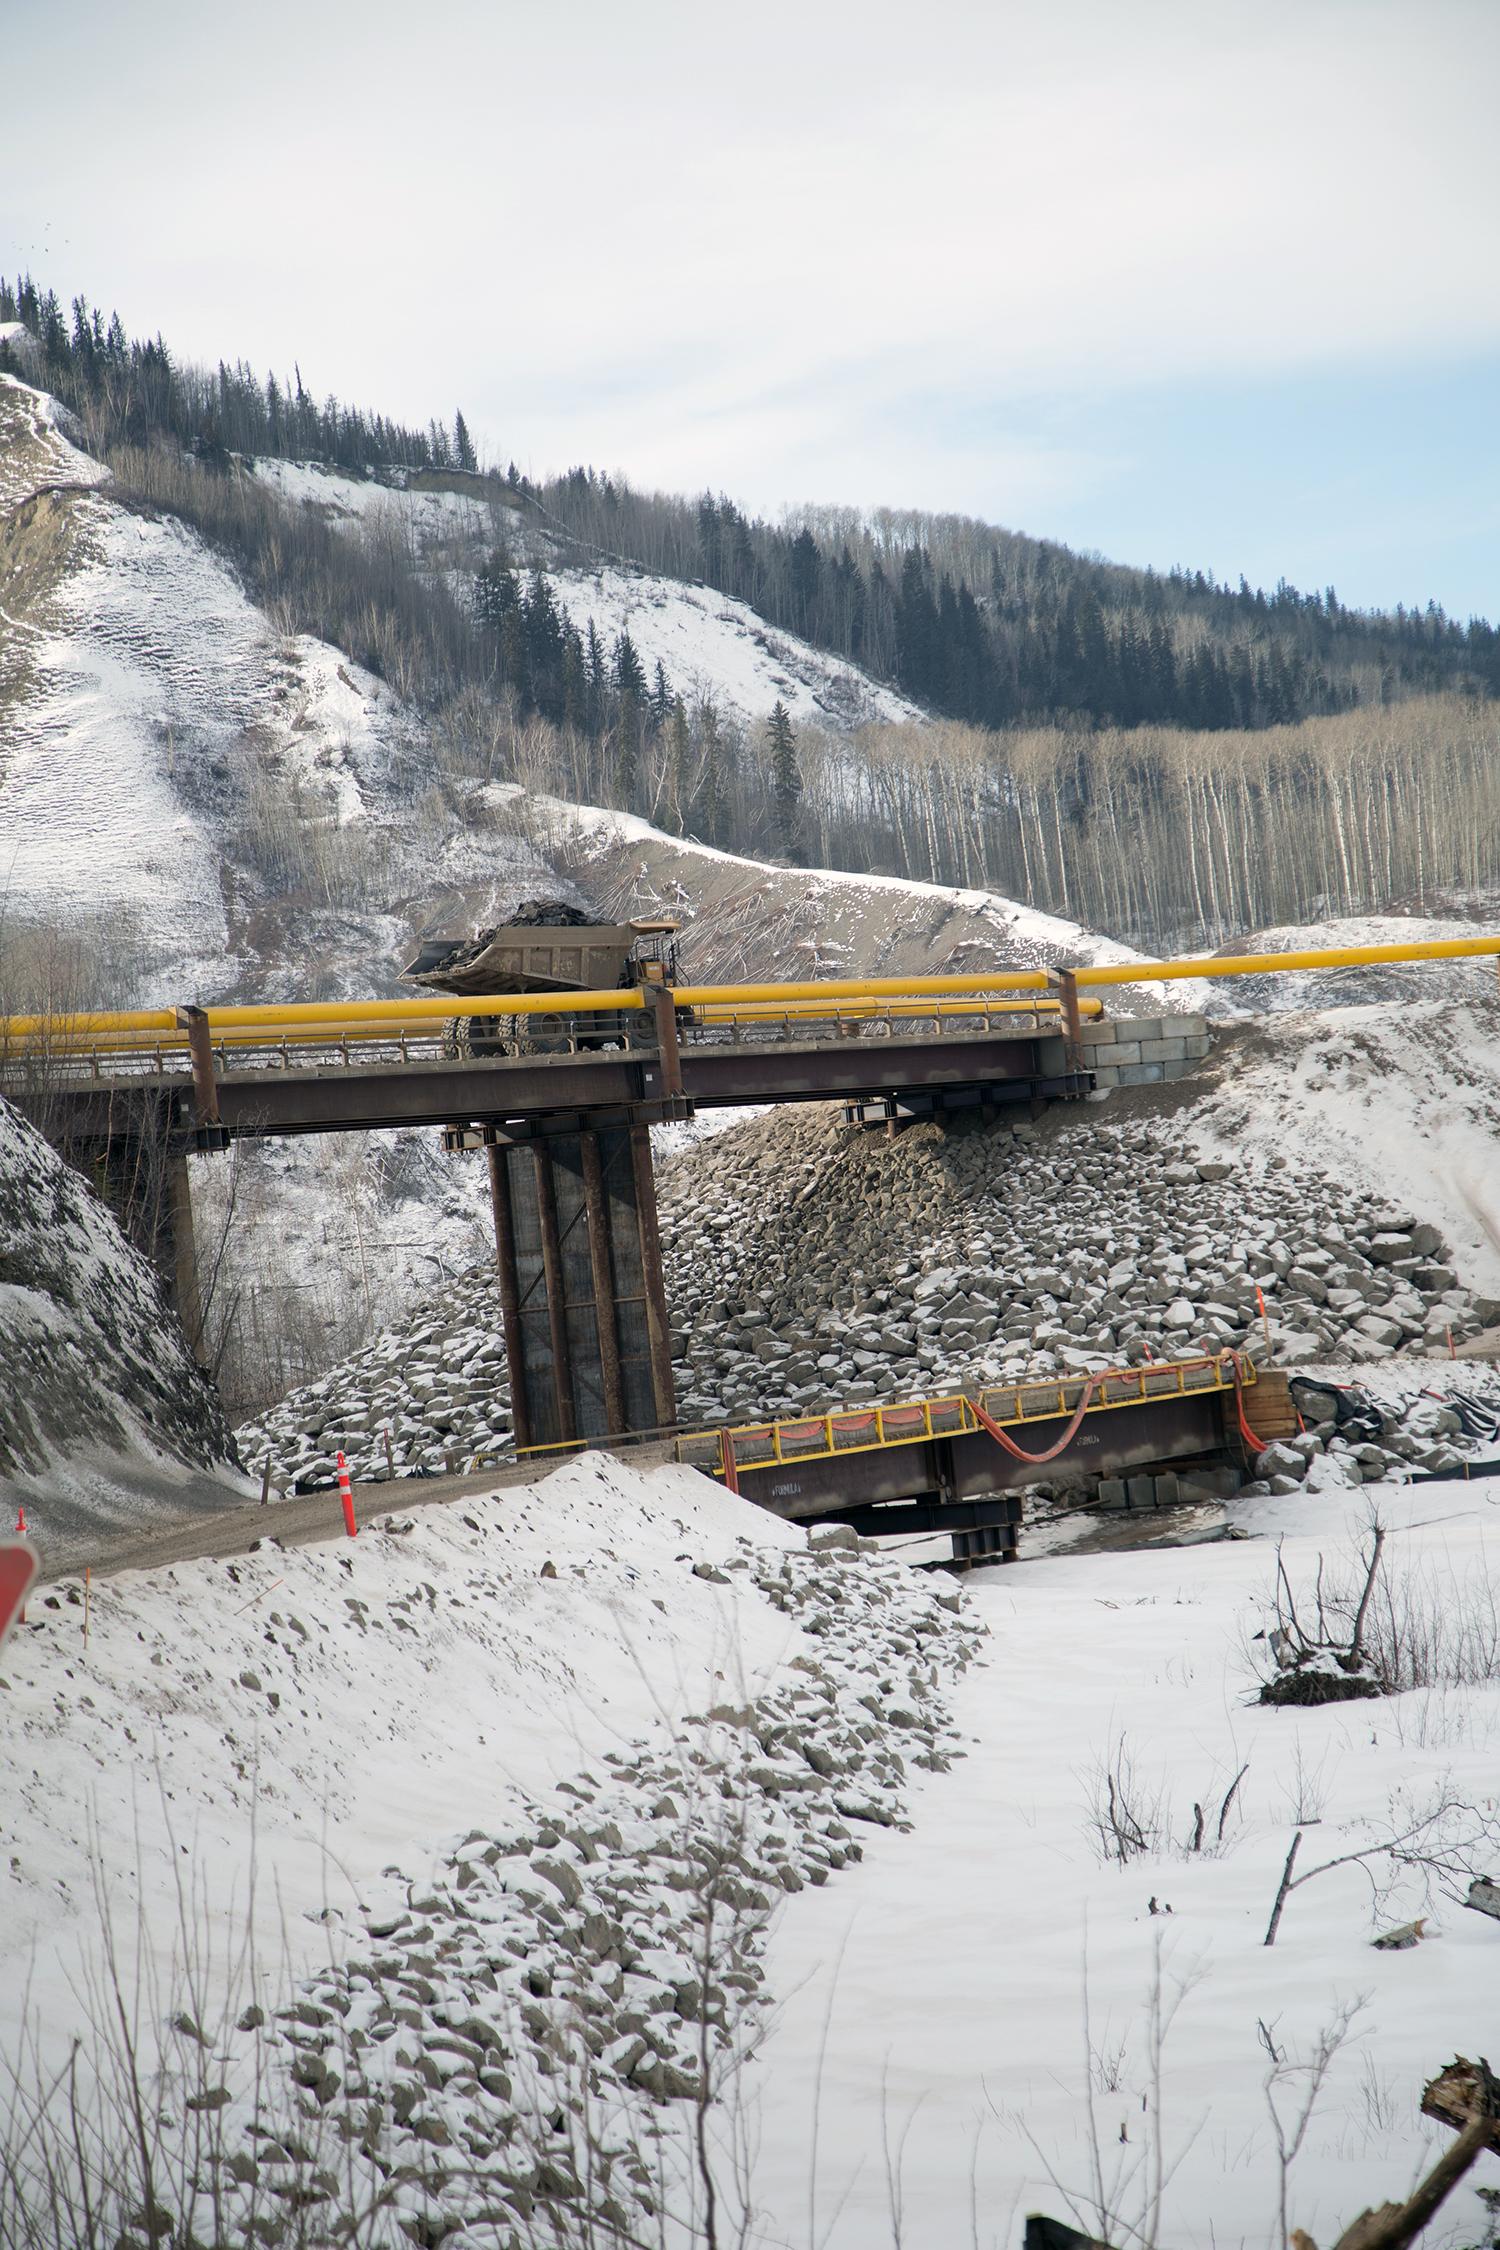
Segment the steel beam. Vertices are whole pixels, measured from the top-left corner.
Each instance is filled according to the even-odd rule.
[[[529,1413],[529,1398],[522,1327],[520,1285],[517,1267],[515,1229],[508,1174],[503,1152],[491,1144],[486,1151],[493,1215],[499,1288],[502,1308],[503,1333],[510,1383],[513,1442],[519,1451],[533,1442]]]
[[[677,1052],[682,1091],[673,1091],[662,1058],[652,1050],[470,1059],[426,1057],[403,1064],[351,1062],[319,1068],[225,1070],[213,1082],[219,1129],[231,1137],[276,1137],[426,1123],[462,1130],[478,1125],[525,1132],[532,1120],[571,1111],[583,1119],[600,1110],[660,1116],[684,1102],[698,1106],[875,1098],[909,1092],[989,1086],[1014,1093],[1087,1091],[1061,1077],[1052,1058],[1061,1055],[1062,1040],[1044,1035],[921,1036],[914,1033],[879,1039],[686,1043]],[[168,1112],[179,1134],[216,1129],[199,1113],[188,1072],[159,1077],[83,1078],[48,1090],[55,1111],[74,1140],[101,1142],[117,1131],[121,1110]]]
[[[632,1126],[630,1136],[650,1352],[650,1359],[657,1428],[671,1427],[676,1421],[675,1385],[671,1353],[670,1318],[666,1301],[649,1127]]]
[[[598,1134],[585,1129],[579,1137],[604,1406],[609,1432],[623,1431],[630,1426],[622,1377],[614,1279],[610,1249],[610,1214]]]
[[[552,1360],[552,1381],[557,1439],[565,1442],[578,1436],[574,1401],[573,1374],[567,1324],[567,1304],[551,1148],[541,1142],[531,1150]]]
[[[647,1129],[614,1127],[603,1131],[573,1130],[525,1143],[499,1142],[488,1149],[517,1446],[544,1446],[657,1430],[675,1420],[668,1317],[662,1272]]]

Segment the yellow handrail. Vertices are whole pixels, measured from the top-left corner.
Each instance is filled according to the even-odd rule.
[[[981,1427],[966,1393],[949,1393],[921,1399],[839,1408],[826,1413],[761,1420],[702,1433],[719,1439],[718,1464],[711,1473],[722,1474],[724,1439],[732,1442],[737,1469],[742,1473],[773,1466],[848,1455],[925,1442],[933,1437],[976,1433]],[[1163,1395],[1162,1378],[1169,1378],[1167,1396],[1234,1388],[1234,1353],[1195,1354],[1184,1360],[1103,1369],[1096,1375],[1096,1394],[1085,1410],[1089,1414],[1159,1400]],[[990,1416],[1003,1425],[1023,1427],[1037,1421],[1054,1421],[1074,1410],[1085,1375],[1003,1381],[979,1389],[981,1403],[1000,1394],[1014,1398],[1014,1408]],[[837,1445],[835,1425],[870,1422],[876,1435],[867,1443]],[[809,1429],[820,1424],[825,1442],[785,1452],[782,1432]],[[887,1417],[920,1415],[919,1427],[889,1431]],[[1241,1365],[1240,1380],[1248,1388],[1257,1380],[1252,1362]],[[1203,1370],[1208,1379],[1189,1387],[1186,1377],[1190,1370]],[[1128,1397],[1107,1396],[1108,1389],[1129,1385]],[[746,1448],[771,1448],[757,1459]],[[943,1428],[935,1428],[934,1415],[947,1415]],[[678,1440],[678,1457],[690,1439]]]

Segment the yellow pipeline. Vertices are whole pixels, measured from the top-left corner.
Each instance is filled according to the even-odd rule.
[[[1500,937],[1490,937],[1315,949],[1274,954],[1255,954],[1148,963],[1081,967],[1074,972],[1079,986],[1121,985],[1200,977],[1209,978],[1285,970],[1304,971],[1334,967],[1500,956]]]
[[[277,1043],[298,1035],[301,1039],[394,1036],[400,1031],[463,1016],[576,1014],[638,1010],[646,1004],[639,987],[620,990],[336,1002],[211,1006],[207,1011],[211,1037],[217,1041],[230,1034],[270,1033]],[[735,985],[677,986],[673,996],[679,1006],[785,1010],[788,1003],[813,1003],[906,1001],[1019,991],[1055,994],[1054,976],[1043,968],[956,976],[851,979]],[[1163,981],[1394,963],[1500,956],[1500,935],[1473,938],[1080,967],[1074,972],[1079,987],[1138,985]],[[177,1047],[186,1042],[175,1009],[0,1017],[0,1052],[32,1045],[63,1051],[98,1040],[112,1043],[128,1034],[146,1034],[141,1043]]]
[[[766,1001],[909,998],[954,996],[988,991],[1055,991],[1054,980],[1044,968],[951,976],[844,979],[778,983],[678,986],[674,997],[684,1005],[730,1004]]]
[[[710,1003],[694,1010],[697,1019],[708,1024],[900,1017],[931,1018],[969,1018],[981,1014],[1059,1015],[1061,1002],[1051,998],[993,1000],[978,998],[928,1001],[846,1002],[829,1005],[800,1001],[783,1004],[766,1001],[737,1006]],[[1080,999],[1080,1015],[1100,1015],[1104,1004],[1096,999]]]
[[[397,1027],[473,1015],[573,1013],[641,1009],[645,1003],[638,987],[612,991],[557,994],[507,994],[462,998],[455,996],[338,1002],[209,1006],[206,1010],[212,1037],[233,1029],[283,1030],[329,1028],[337,1032],[343,1025],[357,1023]],[[0,1047],[9,1041],[86,1040],[96,1034],[135,1032],[176,1036],[181,1032],[175,1008],[142,1011],[0,1018]]]

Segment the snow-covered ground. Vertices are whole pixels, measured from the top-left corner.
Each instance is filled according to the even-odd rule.
[[[357,1539],[95,1582],[86,1645],[81,1587],[51,1588],[6,1656],[5,1834],[15,1975],[0,1992],[0,2054],[17,2059],[26,2014],[53,2055],[84,2022],[105,1894],[129,1977],[144,1932],[143,2032],[182,2000],[184,1924],[198,1955],[192,2017],[209,2027],[205,2083],[237,2084],[236,2043],[216,2012],[252,1994],[284,2026],[312,2086],[334,2006],[358,1999],[346,2071],[376,2075],[404,2057],[369,2044],[383,1981],[419,1977],[421,2051],[440,2066],[420,2097],[479,2153],[479,2092],[449,2078],[484,2022],[523,2045],[505,1976],[550,1993],[568,1950],[520,1927],[534,1913],[562,1932],[618,1870],[641,1912],[683,1897],[692,1844],[635,1822],[692,1710],[775,1705],[828,1674],[883,1756],[894,1794],[856,1811],[863,1863],[809,1889],[791,1868],[767,1938],[764,2006],[754,1997],[709,2119],[721,2194],[747,2250],[1019,2248],[1025,2213],[1043,2209],[1115,2241],[1151,2239],[1163,2250],[1258,2250],[1275,2240],[1278,2169],[1269,2101],[1295,2121],[1318,2039],[1347,2019],[1290,2176],[1289,2219],[1325,2242],[1360,2209],[1405,2190],[1448,2138],[1416,2113],[1421,2084],[1455,2054],[1487,2051],[1500,1929],[1457,1901],[1499,1843],[1500,1678],[1306,1710],[1258,1705],[1276,1554],[1298,1591],[1353,1559],[1372,1504],[1386,1523],[1389,1583],[1430,1620],[1471,1618],[1493,1644],[1497,1488],[1476,1481],[1309,1491],[1232,1507],[1243,1538],[1208,1546],[1038,1560],[966,1581],[963,1614],[988,1633],[969,1676],[946,1694],[964,1751],[951,1771],[897,1773],[932,1582],[906,1576],[914,1606],[875,1662],[916,1667],[845,1685],[831,1622],[869,1629],[905,1574],[850,1556],[816,1612],[798,1607],[803,1537],[682,1470],[648,1476],[592,1458],[532,1486],[365,1525]],[[1376,1844],[1445,1797],[1462,1807],[1441,1826],[1462,1867],[1442,1895],[1386,1858],[1318,1874],[1323,1862]],[[836,1713],[813,1698],[800,1754],[762,1723],[745,1781],[772,1809],[817,1784]],[[1122,1782],[1147,1848],[1117,1865],[1099,1830],[1107,1770]],[[628,1969],[627,1992],[687,1975],[681,1935]],[[1300,1874],[1273,1949],[1262,1944],[1283,1862],[1301,1824]],[[468,1938],[494,1926],[501,1987],[476,1991]],[[1465,2189],[1433,2240],[1473,2243],[1481,2214]],[[1372,1937],[1420,1915],[1425,1932],[1407,1951],[1374,1951]],[[1159,2229],[1139,2235],[1158,2146],[1166,2178]],[[568,2020],[556,2002],[528,2030],[544,2045]],[[669,2094],[656,2117],[680,2131],[693,2111]],[[702,2242],[679,2202],[675,2243]],[[740,2156],[754,2153],[740,2231]],[[503,2099],[526,2104],[518,2057]],[[623,1981],[605,1950],[600,1998]]]
[[[1500,1126],[1500,997],[1489,977],[1482,991],[1395,1006],[1385,1003],[1279,1015],[1238,1036],[1231,1063],[1192,1105],[1193,1138],[1204,1153],[1322,1167],[1344,1179],[1369,1181],[1391,1199],[1410,1206],[1441,1230],[1472,1289],[1500,1297],[1500,1193],[1494,1160]]]
[[[328,1954],[330,1923],[344,1926],[393,1858],[420,1884],[476,1816],[491,1820],[618,1747],[671,1727],[676,1713],[717,1700],[716,1672],[748,1694],[801,1646],[799,1635],[738,1582],[726,1588],[677,1566],[675,1556],[716,1565],[748,1527],[767,1544],[803,1540],[688,1470],[638,1474],[594,1456],[559,1470],[543,1484],[366,1525],[356,1542],[283,1550],[270,1534],[253,1556],[94,1581],[87,1647],[77,1582],[39,1597],[0,1664],[6,1688],[4,1831],[11,1860],[7,1923],[13,1960],[30,1971],[30,2000],[55,2015],[97,1935],[96,1875],[139,1910],[164,1979],[177,1938],[177,1879],[184,1860],[202,1897],[212,1958],[226,1963],[242,1926],[253,1927],[273,1985]],[[0,2052],[13,2053],[28,1992],[17,1974],[0,1991]]]
[[[1500,1589],[1500,1486],[1453,1484],[1245,1504],[1249,1543],[1031,1562],[972,1582],[973,1604],[991,1632],[987,1660],[958,1692],[956,1720],[973,1741],[956,1775],[920,1784],[911,1834],[883,1836],[854,1875],[781,1919],[770,1960],[779,2013],[751,2076],[760,2242],[854,2250],[898,2240],[907,2250],[1016,2250],[1025,2212],[1043,2210],[1114,2242],[1158,2240],[1165,2250],[1257,2250],[1276,2242],[1277,2166],[1262,2023],[1285,2061],[1270,2098],[1294,2120],[1310,2085],[1304,2069],[1322,2032],[1351,2015],[1290,2179],[1289,2220],[1326,2244],[1365,2207],[1404,2193],[1451,2136],[1417,2114],[1422,2084],[1454,2056],[1493,2049],[1500,1926],[1405,1874],[1389,1888],[1350,1865],[1292,1892],[1275,1948],[1262,1944],[1295,1822],[1305,1820],[1301,1871],[1372,1841],[1399,1799],[1421,1810],[1446,1788],[1495,1822],[1500,1682],[1299,1711],[1256,1706],[1253,1637],[1267,1621],[1275,1535],[1294,1585],[1353,1544],[1372,1500],[1391,1527],[1390,1571],[1454,1613],[1471,1603],[1492,1620]],[[1152,1849],[1124,1866],[1103,1863],[1091,1830],[1105,1768],[1123,1747]],[[1431,2239],[1473,2243],[1484,2224],[1471,2191],[1460,2193]],[[1159,2234],[1138,2235],[1159,2140],[1169,2174]],[[1409,1951],[1372,1951],[1373,1935],[1427,1911],[1426,1936]],[[1155,1991],[1169,2020],[1157,2084],[1151,2029]],[[1207,1844],[1190,1852],[1195,1800],[1207,1808]],[[1247,1771],[1218,1840],[1218,1809],[1241,1766]],[[1107,2225],[1090,2189],[1096,2160],[1106,2184]]]

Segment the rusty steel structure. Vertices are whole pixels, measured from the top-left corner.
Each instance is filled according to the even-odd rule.
[[[138,1242],[155,1258],[190,1333],[197,1326],[185,1157],[242,1140],[430,1124],[451,1151],[483,1151],[487,1163],[517,1444],[527,1445],[675,1427],[676,1409],[649,1128],[705,1107],[836,1100],[906,1117],[925,1107],[997,1110],[1083,1096],[1092,1085],[1044,1002],[988,1008],[983,996],[924,1016],[898,1005],[843,1017],[835,1009],[723,1020],[685,1008],[661,976],[648,973],[634,991],[602,995],[614,1005],[580,1008],[570,993],[504,999],[535,1027],[535,1046],[453,1054],[445,1023],[430,1015],[395,1037],[331,1035],[269,1045],[257,1027],[218,1026],[217,1011],[179,1010],[171,1047],[61,1051],[48,1077],[47,1108],[74,1158],[99,1171]],[[129,1183],[165,1174],[171,1186],[145,1209]],[[496,996],[426,1004],[502,1012]]]

